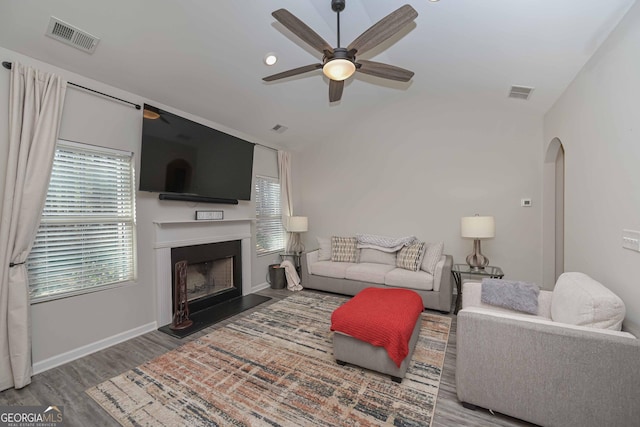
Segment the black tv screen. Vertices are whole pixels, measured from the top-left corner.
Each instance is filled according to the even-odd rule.
[[[251,186],[254,144],[146,104],[143,123],[139,190],[152,192],[182,194],[227,199],[250,200],[252,192]]]

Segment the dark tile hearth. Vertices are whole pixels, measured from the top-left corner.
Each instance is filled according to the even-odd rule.
[[[174,337],[179,338],[183,338],[201,330],[209,326],[261,304],[272,298],[255,294],[238,297],[233,299],[207,308],[191,314],[190,319],[194,322],[190,327],[180,330],[172,330],[169,325],[162,326],[158,330]]]

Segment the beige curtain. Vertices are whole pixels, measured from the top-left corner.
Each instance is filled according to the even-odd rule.
[[[291,158],[290,153],[278,150],[278,156],[279,178],[281,193],[281,208],[283,225],[287,230],[289,217],[293,215],[292,185],[291,180]],[[292,252],[292,243],[293,245],[292,233],[286,232],[285,235],[285,248],[286,252]]]
[[[0,221],[0,391],[11,387],[20,388],[30,384],[32,373],[28,281],[25,263],[35,238],[46,196],[51,171],[66,89],[66,81],[55,75],[41,72],[14,62],[12,67],[9,100],[9,147],[6,168],[6,177]]]

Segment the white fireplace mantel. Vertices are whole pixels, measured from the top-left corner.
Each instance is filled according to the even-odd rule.
[[[252,258],[251,243],[251,226],[254,219],[243,218],[210,221],[190,220],[164,220],[152,221],[156,225],[154,246],[155,258],[157,309],[156,314],[158,325],[165,325],[171,323],[172,317],[171,272],[171,248],[236,240],[241,240],[242,260],[242,295],[251,293],[251,262]]]
[[[164,226],[170,226],[182,224],[212,224],[230,222],[245,222],[247,221],[252,222],[256,220],[252,218],[229,218],[231,219],[213,220],[171,220],[153,221],[154,224],[161,227]]]

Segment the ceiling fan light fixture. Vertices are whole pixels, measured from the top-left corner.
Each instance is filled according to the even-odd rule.
[[[146,119],[156,120],[156,119],[160,118],[160,114],[158,112],[145,108],[143,111],[143,117]]]
[[[352,76],[356,70],[356,67],[354,63],[347,59],[338,58],[328,61],[323,67],[323,72],[326,76],[332,80],[339,81],[345,80]]]
[[[269,53],[267,53],[264,58],[264,62],[267,66],[271,66],[275,64],[276,63],[278,58],[277,57],[275,53],[271,52]]]

